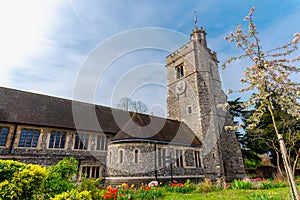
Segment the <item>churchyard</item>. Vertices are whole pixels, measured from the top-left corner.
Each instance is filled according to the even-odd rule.
[[[241,180],[235,180],[227,184],[224,180],[213,182],[208,179],[205,179],[198,183],[193,183],[189,180],[183,183],[173,180],[173,182],[165,183],[154,181],[147,183],[141,183],[138,185],[124,183],[120,185],[103,185],[101,179],[78,177],[78,161],[74,157],[66,158],[55,165],[47,167],[42,167],[38,165],[21,163],[16,161],[6,160],[0,160],[0,199],[43,199],[62,200],[73,199],[71,200],[88,199],[94,200],[98,199],[123,200],[143,199],[147,200],[162,199],[176,200],[193,199],[221,199],[270,200],[290,199],[288,183],[284,180],[278,178],[265,180],[267,179],[256,178]],[[300,178],[297,179],[298,187],[300,184]]]

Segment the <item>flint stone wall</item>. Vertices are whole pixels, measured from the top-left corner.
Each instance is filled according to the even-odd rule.
[[[168,162],[163,166],[158,166],[157,162],[157,158],[155,149],[155,145],[151,143],[142,143],[138,142],[134,143],[115,143],[109,144],[108,148],[107,161],[107,166],[106,177],[126,177],[133,176],[137,177],[156,176],[170,176],[170,166]],[[184,152],[184,160],[183,158],[184,166],[182,167],[177,167],[175,159],[175,151],[179,147],[168,145],[166,149],[167,157],[171,151],[171,157],[174,159],[172,163],[173,176],[198,175],[203,175],[204,173],[203,168],[195,166],[194,158],[194,154],[192,153],[195,149],[191,147],[187,147]],[[138,163],[135,163],[134,154],[135,156],[135,150],[138,150]],[[123,151],[123,161],[124,162],[120,163],[120,151]],[[156,146],[156,148],[161,148],[160,146]]]

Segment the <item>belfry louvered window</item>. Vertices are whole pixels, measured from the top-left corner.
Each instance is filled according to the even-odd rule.
[[[184,76],[184,68],[182,64],[176,67],[176,78],[178,79]]]

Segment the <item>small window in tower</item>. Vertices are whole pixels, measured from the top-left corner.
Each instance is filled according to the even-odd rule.
[[[215,94],[214,96],[214,101],[217,106],[218,103],[218,98]]]
[[[120,150],[119,153],[119,163],[122,164],[123,162],[123,150]]]
[[[188,114],[192,114],[192,107],[190,106],[188,106],[187,110],[188,108]]]
[[[138,163],[138,150],[135,150],[134,153],[134,162],[137,163]]]
[[[176,69],[176,75],[177,79],[178,79],[184,76],[184,71],[182,63],[181,65],[177,66]]]
[[[109,163],[112,163],[112,152],[110,150],[109,155]]]

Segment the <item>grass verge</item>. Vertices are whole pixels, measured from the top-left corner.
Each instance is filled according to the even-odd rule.
[[[167,193],[166,194],[163,199],[166,200],[218,200],[231,199],[236,200],[234,199],[241,200],[254,200],[259,198],[254,198],[255,194],[258,195],[264,195],[270,197],[265,199],[278,200],[284,200],[289,199],[289,195],[290,195],[288,187],[284,188],[280,188],[264,190],[245,190],[239,189],[225,190],[213,192],[208,193],[204,194],[193,192],[189,194]]]

